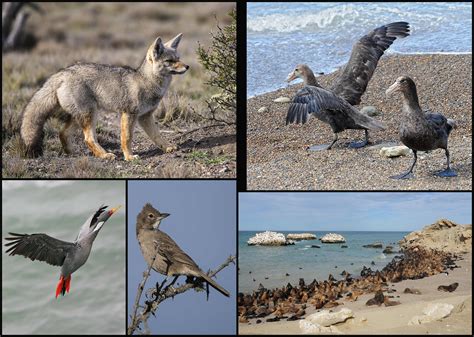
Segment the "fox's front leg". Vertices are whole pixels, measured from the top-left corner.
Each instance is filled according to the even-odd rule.
[[[125,160],[128,161],[139,158],[139,155],[133,155],[131,146],[132,142],[134,127],[136,123],[137,118],[136,114],[131,114],[123,112],[121,116],[121,145]]]
[[[138,120],[140,125],[152,141],[161,149],[166,153],[173,152],[177,150],[177,146],[171,144],[165,139],[161,135],[158,126],[158,122],[154,118],[151,111],[148,113],[140,116]]]

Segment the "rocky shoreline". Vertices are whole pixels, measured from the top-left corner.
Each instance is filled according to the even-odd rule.
[[[322,190],[468,190],[472,188],[472,55],[435,55],[392,55],[381,59],[359,107],[375,106],[379,114],[375,117],[388,127],[384,132],[372,132],[370,136],[371,146],[356,150],[346,148],[349,141],[362,139],[363,133],[357,130],[349,130],[339,134],[340,141],[329,151],[310,152],[305,149],[311,145],[328,143],[332,138],[331,128],[313,117],[303,126],[284,126],[288,103],[273,101],[280,96],[291,97],[303,86],[299,84],[247,99],[247,185],[250,190],[279,190],[283,189]],[[445,163],[444,152],[440,150],[420,153],[414,180],[395,181],[387,177],[406,170],[413,159],[410,155],[388,158],[379,153],[382,147],[400,145],[398,131],[401,115],[400,100],[386,97],[385,91],[402,73],[415,79],[422,108],[442,113],[460,123],[450,136],[449,145],[453,167],[460,175],[454,179],[445,179],[433,176],[433,172],[442,168]],[[336,72],[317,78],[323,87],[329,86],[340,73]]]
[[[355,276],[343,271],[339,280],[330,274],[327,280],[320,281],[314,280],[308,284],[302,278],[297,285],[289,283],[285,286],[269,290],[262,285],[252,293],[238,293],[239,322],[241,327],[245,326],[244,333],[251,333],[257,331],[250,328],[265,325],[288,324],[294,321],[299,321],[298,325],[290,325],[295,329],[292,333],[339,333],[338,327],[328,323],[340,316],[342,323],[347,319],[354,319],[354,313],[347,310],[332,309],[338,307],[346,308],[353,302],[360,308],[395,307],[401,305],[411,296],[418,296],[428,291],[418,286],[405,287],[402,291],[397,285],[409,282],[419,282],[429,278],[437,279],[438,284],[429,283],[430,293],[436,289],[439,294],[446,293],[456,294],[460,281],[450,282],[450,278],[439,278],[438,275],[447,275],[459,273],[459,269],[466,270],[466,264],[470,266],[472,248],[466,253],[467,245],[458,252],[454,252],[432,249],[430,239],[435,231],[438,239],[444,234],[444,245],[449,246],[458,241],[461,237],[465,238],[472,234],[472,227],[458,225],[448,220],[442,219],[420,231],[409,233],[401,242],[411,242],[408,238],[412,238],[415,233],[419,244],[404,245],[400,255],[396,255],[381,271],[364,267],[359,275]],[[434,321],[448,316],[457,310],[454,304],[433,302],[418,311],[422,315],[413,315],[405,324],[416,326]],[[271,328],[258,328],[258,331],[276,331]],[[471,284],[462,283],[463,289],[470,289]],[[454,229],[457,235],[446,235]],[[471,241],[463,239],[466,244]],[[356,304],[358,300],[364,302]],[[463,296],[463,301],[468,299]]]
[[[284,319],[290,321],[303,318],[306,313],[306,308],[310,306],[316,309],[329,309],[343,304],[338,301],[345,300],[356,301],[359,296],[366,293],[380,292],[388,294],[392,293],[389,283],[399,282],[408,279],[419,279],[457,268],[455,261],[463,257],[443,252],[425,249],[421,247],[413,247],[403,251],[403,255],[394,257],[390,263],[380,271],[374,271],[364,266],[360,276],[354,276],[343,271],[343,279],[337,281],[331,273],[327,280],[321,281],[314,280],[307,285],[304,279],[300,279],[298,286],[288,283],[285,287],[273,289],[267,289],[262,285],[251,294],[238,293],[239,323],[247,323],[250,318],[263,318],[267,322],[274,322]]]

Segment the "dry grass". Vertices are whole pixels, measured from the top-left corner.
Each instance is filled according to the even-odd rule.
[[[186,175],[178,170],[175,175],[172,170],[164,167],[178,167],[182,164],[189,170],[194,170],[182,163],[183,157],[170,154],[162,154],[138,127],[132,148],[139,154],[145,152],[139,164],[124,162],[120,147],[119,114],[105,113],[99,117],[98,130],[99,141],[103,147],[114,152],[120,160],[121,169],[117,171],[117,162],[111,163],[95,160],[86,147],[79,131],[74,132],[72,156],[62,155],[58,134],[61,123],[52,119],[45,126],[45,157],[29,160],[19,159],[22,150],[18,135],[21,122],[22,111],[33,94],[54,72],[78,61],[84,61],[137,67],[141,62],[150,43],[159,35],[166,41],[182,31],[184,35],[178,50],[184,63],[191,65],[186,75],[174,77],[168,92],[155,112],[166,132],[164,136],[172,142],[186,143],[191,139],[181,139],[175,130],[189,130],[206,123],[201,116],[207,114],[205,101],[215,93],[205,84],[207,77],[196,56],[197,43],[209,45],[210,32],[215,28],[216,18],[223,26],[230,21],[227,14],[235,5],[231,3],[40,3],[45,14],[32,13],[27,23],[27,29],[34,32],[39,41],[35,48],[29,51],[13,52],[4,55],[2,63],[2,137],[3,177],[130,177],[137,176],[150,177]],[[235,129],[219,130],[235,137]],[[215,137],[225,136],[213,130],[208,135]],[[219,168],[207,167],[204,172],[214,171],[219,172]],[[235,177],[235,172],[216,176]],[[235,152],[227,154],[235,161]]]

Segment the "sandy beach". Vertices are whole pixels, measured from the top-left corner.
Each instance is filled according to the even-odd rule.
[[[281,96],[291,98],[303,84],[299,84],[248,99],[247,104],[247,184],[249,190],[289,190],[293,189],[312,190],[464,190],[472,189],[472,54],[451,55],[434,54],[430,55],[392,55],[381,59],[359,107],[375,106],[379,113],[375,118],[383,122],[388,129],[381,132],[370,132],[371,145],[361,149],[351,149],[346,146],[353,140],[363,140],[363,132],[359,130],[347,130],[339,134],[339,142],[329,151],[307,152],[307,146],[330,143],[332,132],[329,126],[313,117],[304,125],[284,126],[288,103],[277,103],[272,101]],[[396,158],[384,158],[379,153],[380,147],[389,145],[402,145],[397,132],[401,116],[401,97],[386,98],[385,91],[402,73],[415,79],[422,108],[441,113],[457,121],[459,127],[450,135],[449,142],[452,168],[457,171],[458,177],[449,179],[433,176],[434,172],[445,168],[446,163],[444,150],[419,153],[414,180],[391,180],[389,176],[406,171],[412,162],[412,154]],[[317,78],[323,87],[328,87],[339,74],[335,72]],[[257,112],[262,107],[268,108],[267,112]]]
[[[401,301],[400,305],[391,307],[377,306],[366,307],[365,303],[371,298],[373,298],[373,294],[361,295],[356,302],[342,301],[343,305],[331,309],[338,312],[342,307],[351,309],[354,313],[354,318],[349,319],[345,322],[335,325],[340,332],[346,334],[471,334],[472,328],[472,253],[463,255],[463,260],[455,262],[461,268],[456,268],[447,275],[443,273],[417,280],[406,280],[396,283],[388,283],[396,292],[389,294],[395,297],[391,300]],[[256,319],[251,319],[247,324],[239,324],[239,334],[302,334],[298,321],[287,321],[256,323]],[[418,315],[422,315],[422,310],[430,303],[445,303],[455,305],[451,315],[441,320],[418,325],[407,325],[411,318]],[[453,293],[437,291],[438,285],[447,285],[458,281],[459,286]],[[402,293],[406,287],[421,290],[421,295]],[[317,311],[308,307],[307,316]]]

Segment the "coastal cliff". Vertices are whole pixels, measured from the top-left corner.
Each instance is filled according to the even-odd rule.
[[[441,219],[432,224],[424,227],[422,230],[413,232],[407,235],[403,239],[399,241],[399,244],[402,249],[406,249],[411,247],[420,246],[424,248],[453,253],[464,253],[472,251],[472,225],[460,225],[446,219]]]

